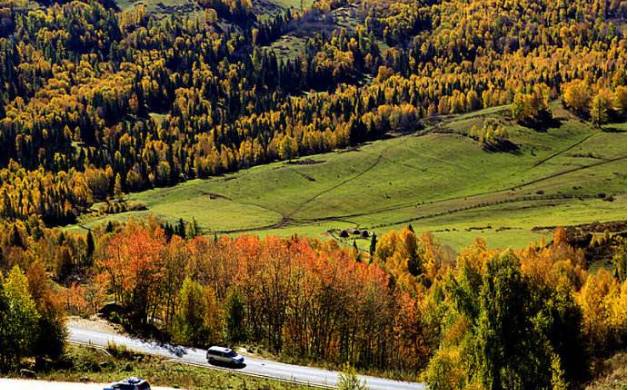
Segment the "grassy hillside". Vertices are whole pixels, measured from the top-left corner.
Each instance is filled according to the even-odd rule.
[[[275,163],[208,180],[193,180],[174,187],[157,189],[130,195],[129,200],[144,203],[149,210],[111,215],[85,215],[79,224],[89,227],[111,220],[119,220],[152,213],[171,221],[195,218],[205,233],[232,234],[245,232],[282,235],[303,234],[315,237],[338,237],[340,230],[350,228],[366,229],[377,234],[412,223],[416,231],[431,231],[444,242],[455,248],[464,246],[477,236],[486,237],[492,246],[519,246],[547,235],[551,226],[623,220],[626,214],[626,125],[618,124],[596,129],[555,106],[554,113],[561,125],[543,132],[539,132],[511,123],[507,107],[494,108],[439,121],[419,133],[373,142],[354,149],[302,158],[296,161]],[[486,117],[494,117],[507,126],[510,140],[519,146],[517,152],[488,152],[476,141],[465,135],[473,124],[481,125]],[[369,239],[360,239],[357,244],[366,247]]]

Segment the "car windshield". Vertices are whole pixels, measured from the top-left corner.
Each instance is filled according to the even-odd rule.
[[[225,353],[226,356],[229,357],[234,357],[238,355],[232,350],[229,350],[231,351]]]

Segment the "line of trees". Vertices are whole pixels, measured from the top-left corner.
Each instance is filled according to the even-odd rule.
[[[591,361],[623,349],[626,335],[625,240],[607,234],[593,245],[606,245],[616,270],[589,271],[585,251],[572,246],[565,229],[557,229],[551,244],[536,243],[520,250],[496,251],[479,239],[454,258],[429,234],[417,235],[411,227],[382,234],[369,255],[338,246],[335,242],[299,238],[255,237],[251,236],[210,238],[168,234],[156,219],[108,226],[84,236],[46,228],[40,220],[34,219],[24,222],[1,222],[0,290],[1,368],[16,368],[21,357],[55,358],[63,351],[63,312],[84,315],[95,313],[106,303],[116,302],[117,314],[110,316],[135,332],[151,334],[183,344],[205,347],[215,343],[259,345],[281,354],[367,368],[416,372],[435,389],[477,388],[566,388],[587,380]]]

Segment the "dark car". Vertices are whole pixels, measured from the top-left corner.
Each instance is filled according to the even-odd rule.
[[[140,378],[132,377],[119,382],[109,385],[102,390],[150,390],[151,388],[149,384],[146,380]]]

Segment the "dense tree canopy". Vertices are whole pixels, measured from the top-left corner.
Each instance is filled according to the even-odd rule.
[[[198,0],[195,13],[159,14],[142,5],[119,9],[114,3],[91,0],[53,1],[8,0],[0,8],[0,369],[16,368],[22,356],[59,356],[63,346],[63,313],[92,314],[110,299],[122,309],[117,319],[137,331],[152,331],[181,343],[203,346],[215,342],[253,342],[276,352],[375,369],[421,372],[431,388],[561,388],[581,381],[587,374],[587,359],[611,353],[624,345],[626,314],[625,247],[613,256],[615,271],[589,271],[582,251],[571,246],[559,228],[553,242],[505,252],[489,249],[481,240],[452,259],[429,234],[418,235],[410,228],[373,237],[369,255],[329,242],[301,238],[199,237],[193,220],[164,226],[157,220],[108,226],[85,235],[49,228],[71,222],[96,201],[107,200],[102,212],[127,210],[124,193],[225,173],[263,163],[341,148],[394,133],[418,130],[425,119],[511,103],[513,116],[522,125],[536,127],[549,120],[548,102],[560,98],[567,109],[598,126],[626,114],[626,42],[616,20],[626,20],[624,1],[463,0],[317,0],[310,9],[265,11],[256,0]],[[486,148],[504,148],[509,136],[499,122],[488,121],[468,133]],[[289,54],[280,54],[274,45],[288,35],[298,41]],[[339,25],[342,12],[350,14],[350,22]]]
[[[279,353],[366,368],[420,373],[433,389],[451,389],[473,386],[496,388],[561,388],[583,382],[589,374],[589,361],[623,349],[626,335],[626,275],[603,269],[589,271],[584,249],[573,247],[565,229],[557,229],[551,244],[535,243],[524,249],[503,251],[489,248],[480,239],[454,257],[429,234],[416,234],[411,227],[381,235],[371,255],[339,246],[336,242],[301,238],[253,237],[185,237],[167,232],[157,219],[103,227],[85,235],[46,228],[42,221],[32,218],[25,222],[0,222],[0,320],[3,345],[0,368],[13,368],[22,356],[56,357],[61,353],[64,339],[63,312],[90,316],[111,300],[118,304],[118,314],[109,316],[133,331],[150,333],[183,344],[203,347],[217,343],[243,343],[259,345]],[[602,239],[609,244],[616,267],[625,271],[625,247],[621,236]],[[590,243],[599,248],[600,240]]]
[[[156,186],[167,186],[188,178],[215,175],[257,164],[340,148],[392,132],[418,129],[422,119],[433,115],[464,112],[515,101],[514,114],[522,123],[533,125],[543,118],[548,100],[562,95],[567,107],[599,124],[625,112],[625,40],[613,20],[626,12],[621,2],[549,2],[545,0],[465,3],[454,0],[433,2],[317,1],[311,10],[266,10],[248,1],[198,1],[202,11],[192,14],[157,15],[140,5],[121,10],[93,0],[37,3],[25,0],[6,1],[0,10],[0,137],[0,216],[21,219],[40,214],[48,224],[68,223],[94,201]],[[301,25],[333,22],[338,11],[353,8],[351,28],[330,27],[316,33],[298,31]],[[294,55],[280,56],[271,44],[286,34],[298,34],[305,44]]]

